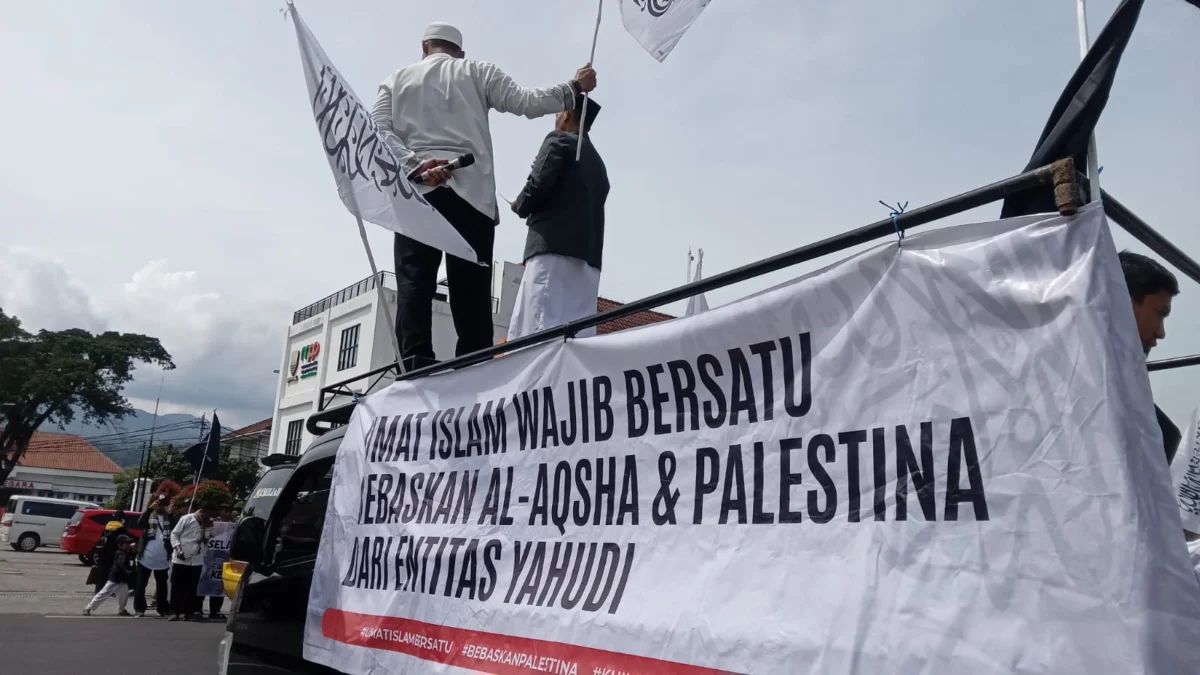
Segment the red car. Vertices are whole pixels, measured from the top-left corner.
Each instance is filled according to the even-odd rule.
[[[66,527],[59,545],[61,549],[77,555],[81,563],[89,566],[93,564],[92,551],[102,536],[106,525],[114,517],[115,509],[86,508],[77,511]],[[140,537],[143,531],[136,528],[141,512],[125,511],[125,526],[132,536]]]

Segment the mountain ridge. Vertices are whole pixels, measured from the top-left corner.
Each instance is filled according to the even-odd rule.
[[[183,413],[159,414],[156,420],[153,413],[136,408],[133,414],[109,424],[91,425],[82,423],[82,414],[77,410],[75,419],[61,428],[56,424],[47,422],[40,427],[40,431],[75,434],[81,436],[123,468],[137,466],[141,460],[144,447],[153,440],[154,445],[170,444],[182,448],[202,440],[210,425],[210,421]]]

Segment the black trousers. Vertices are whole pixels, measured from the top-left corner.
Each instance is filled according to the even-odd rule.
[[[455,354],[459,356],[492,346],[494,337],[491,292],[491,264],[495,233],[494,219],[478,211],[449,188],[442,187],[425,194],[425,198],[463,237],[487,266],[447,256],[447,272],[451,312],[458,339]],[[442,251],[396,233],[394,245],[394,254],[398,289],[397,302],[396,332],[406,370],[436,363],[432,341],[432,309]]]
[[[223,606],[224,596],[208,596],[208,615],[213,616],[219,614]],[[196,597],[193,607],[194,613],[200,614],[204,614],[204,597]]]
[[[155,593],[157,614],[168,615],[169,604],[168,595],[168,583],[169,571],[165,569],[161,570],[150,570],[139,563],[137,567],[138,575],[134,591],[134,608],[136,613],[144,613],[147,608],[146,594],[145,593],[149,581],[152,575],[156,585]]]
[[[171,595],[170,604],[173,614],[182,615],[189,615],[195,613],[195,604],[197,596],[197,588],[203,568],[199,565],[191,565],[173,564],[171,570]]]

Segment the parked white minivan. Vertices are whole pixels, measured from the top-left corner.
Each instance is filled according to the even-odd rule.
[[[40,546],[57,546],[67,525],[77,510],[81,508],[96,508],[97,504],[81,501],[19,495],[10,497],[7,503],[6,510],[0,520],[0,544],[7,543],[16,551],[31,552]]]

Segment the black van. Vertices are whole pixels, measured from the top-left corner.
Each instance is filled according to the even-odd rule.
[[[293,466],[268,513],[240,521],[231,548],[231,558],[249,563],[233,597],[219,657],[219,672],[225,675],[272,675],[282,672],[327,674],[337,671],[303,660],[303,640],[310,587],[332,479],[334,461],[346,428],[340,427],[319,436]]]
[[[261,476],[244,505],[242,512],[242,518],[258,518],[265,521],[269,516],[272,507],[277,499],[300,458],[296,456],[281,454],[273,454],[260,459],[260,463],[267,467],[267,471]]]

